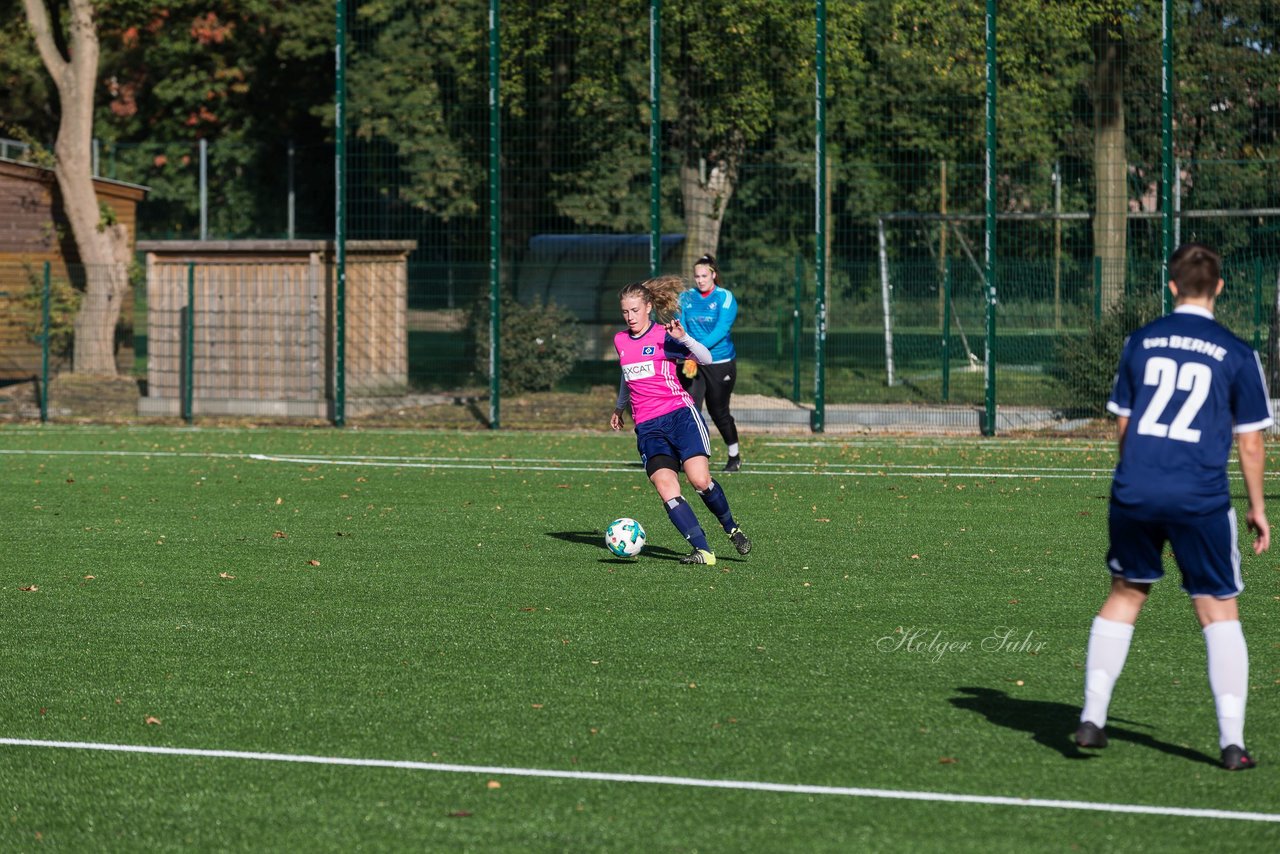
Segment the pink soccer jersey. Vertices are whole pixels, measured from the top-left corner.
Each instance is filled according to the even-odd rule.
[[[676,360],[684,358],[688,351],[668,336],[666,329],[661,324],[651,323],[646,332],[634,339],[626,329],[615,335],[614,344],[619,356],[622,373],[629,390],[633,421],[637,424],[661,416],[685,406],[692,406],[692,400],[681,386],[676,375]]]

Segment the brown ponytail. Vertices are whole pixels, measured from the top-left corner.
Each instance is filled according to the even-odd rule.
[[[656,313],[658,322],[664,325],[670,322],[679,312],[679,296],[686,288],[684,280],[680,276],[666,275],[647,280],[642,283],[631,283],[622,288],[618,298],[639,297],[649,304]]]

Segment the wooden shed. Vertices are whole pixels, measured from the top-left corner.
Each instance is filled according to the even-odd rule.
[[[146,257],[148,392],[139,402],[140,414],[180,414],[189,375],[193,414],[241,414],[330,418],[335,393],[337,308],[335,252],[333,241],[295,240],[183,241],[139,241],[138,248]],[[345,334],[345,389],[348,397],[393,396],[408,391],[407,259],[416,241],[348,241],[346,245]]]
[[[26,163],[0,158],[0,379],[28,378],[40,372],[40,346],[32,340],[33,325],[37,320],[38,307],[24,299],[41,279],[44,262],[51,262],[51,276],[65,281],[70,279],[70,269],[79,263],[78,253],[63,211],[61,197],[53,170]],[[146,187],[106,179],[94,179],[98,201],[111,209],[117,221],[126,225],[131,236],[136,234],[137,206],[146,197]],[[126,373],[131,367],[132,353],[119,356],[121,370]],[[127,295],[123,311],[126,318],[131,310],[131,295]]]

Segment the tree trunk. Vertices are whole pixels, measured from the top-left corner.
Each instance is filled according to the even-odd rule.
[[[1128,201],[1123,79],[1124,71],[1124,47],[1122,39],[1104,24],[1096,27],[1093,34],[1094,50],[1094,79],[1093,92],[1094,130],[1095,214],[1093,222],[1095,256],[1101,260],[1101,305],[1104,310],[1114,307],[1122,298],[1125,288]]]
[[[736,172],[735,164],[722,160],[705,169],[703,161],[693,162],[687,160],[680,168],[681,191],[684,207],[686,236],[684,245],[680,275],[691,279],[695,261],[704,254],[717,254],[721,227],[733,191]]]
[[[93,128],[93,108],[98,69],[99,46],[92,0],[69,0],[65,35],[66,55],[59,45],[45,0],[23,0],[38,51],[57,88],[60,105],[60,121],[55,150],[55,172],[63,205],[84,269],[85,295],[75,321],[74,372],[115,375],[114,334],[124,296],[128,288],[129,236],[125,226],[104,221],[93,182],[91,152]]]

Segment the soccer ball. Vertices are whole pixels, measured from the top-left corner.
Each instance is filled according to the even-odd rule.
[[[638,555],[644,547],[646,537],[644,529],[636,520],[629,518],[619,518],[611,523],[607,528],[605,534],[605,545],[615,555],[619,557],[629,557]]]

